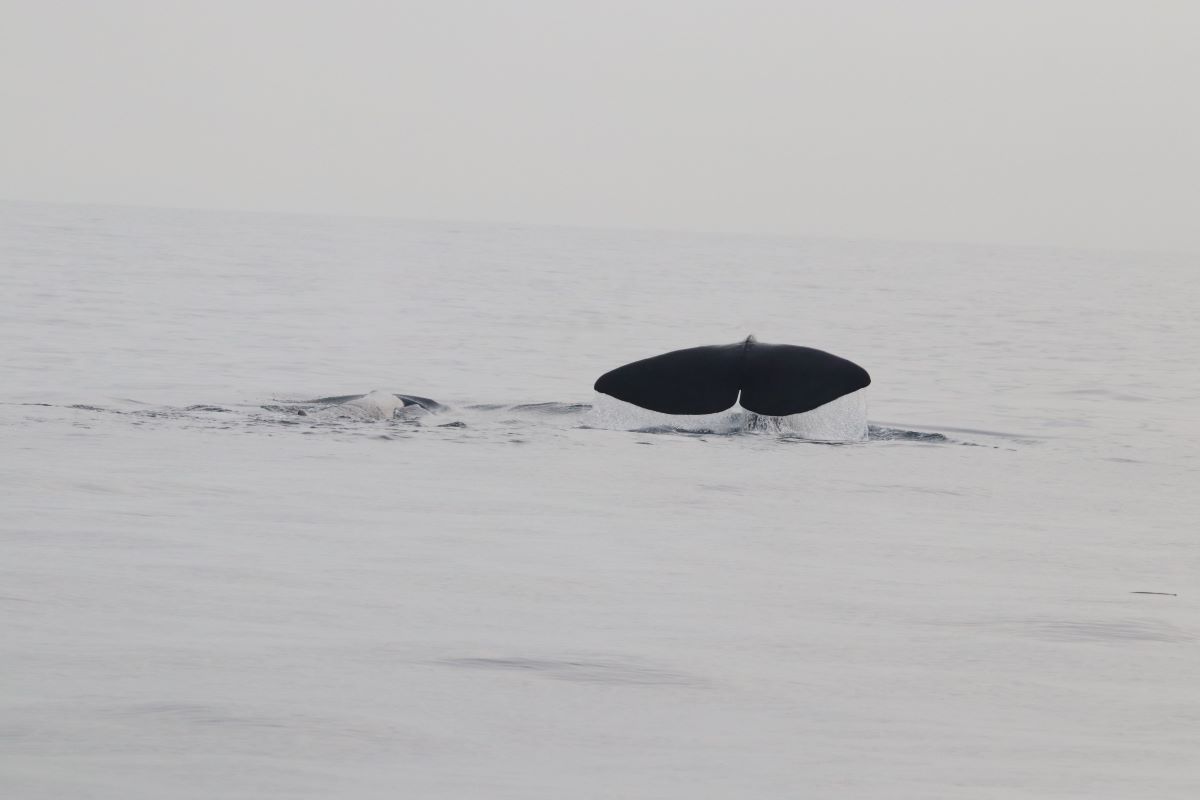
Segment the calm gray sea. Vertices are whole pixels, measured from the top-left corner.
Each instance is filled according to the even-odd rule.
[[[78,798],[1194,798],[1200,795],[1200,371],[1200,257],[1002,248],[4,203],[0,224],[0,795],[15,800]],[[856,444],[820,444],[774,431],[704,432],[589,423],[593,379],[613,366],[674,348],[736,341],[750,335],[834,351],[868,368],[871,438]],[[290,402],[378,389],[434,397],[448,410],[382,420]]]

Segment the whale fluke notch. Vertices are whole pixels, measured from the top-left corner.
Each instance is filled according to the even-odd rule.
[[[870,385],[871,379],[865,369],[850,361],[814,348],[761,343],[752,336],[736,344],[695,347],[671,352],[627,364],[602,375],[595,383],[595,390],[652,411],[676,415],[701,415],[723,412],[739,402],[748,411],[767,416],[784,416],[806,412]]]

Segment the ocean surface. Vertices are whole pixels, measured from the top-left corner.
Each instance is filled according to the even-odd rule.
[[[1200,796],[1200,257],[1003,248],[8,203],[0,206],[0,789],[6,800],[218,798],[1192,798]],[[796,432],[742,425],[662,426],[597,401],[592,381],[611,367],[668,350],[747,337],[827,349],[869,369],[866,440],[829,444]],[[379,390],[431,397],[447,407],[434,413],[364,413],[360,406],[310,400]]]

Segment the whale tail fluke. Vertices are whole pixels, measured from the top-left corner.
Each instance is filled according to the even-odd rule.
[[[671,352],[627,364],[602,375],[595,383],[595,390],[652,411],[676,415],[714,414],[727,410],[739,402],[747,410],[766,416],[787,416],[812,410],[869,385],[870,377],[866,370],[850,361],[816,349],[791,345],[763,344],[751,337],[735,344],[696,347]]]

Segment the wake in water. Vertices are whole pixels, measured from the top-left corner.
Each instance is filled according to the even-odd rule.
[[[863,392],[850,394],[808,412],[780,417],[767,416],[748,411],[737,406],[717,414],[691,415],[668,414],[652,411],[600,394],[594,404],[538,403],[507,406],[475,403],[455,410],[429,399],[377,390],[364,395],[345,395],[301,401],[281,401],[281,405],[264,407],[270,410],[281,410],[305,417],[370,421],[399,420],[416,423],[428,415],[463,414],[498,414],[568,418],[577,423],[576,427],[611,430],[726,435],[749,433],[770,434],[814,441],[847,443],[866,441],[870,435]]]
[[[135,426],[160,426],[269,433],[290,430],[306,434],[400,438],[425,431],[447,433],[457,430],[474,438],[527,432],[580,429],[636,432],[646,434],[698,436],[768,436],[784,442],[829,444],[898,443],[979,445],[986,441],[970,441],[982,437],[1006,439],[1009,443],[1031,443],[1027,437],[963,428],[942,428],[949,432],[968,434],[968,438],[952,438],[939,431],[909,429],[897,424],[867,423],[865,401],[853,394],[806,414],[778,417],[759,415],[736,407],[721,414],[688,416],[660,414],[600,395],[595,403],[544,402],[517,404],[470,403],[451,407],[425,397],[376,391],[365,394],[330,396],[304,400],[280,399],[261,405],[199,403],[186,406],[152,406],[128,399],[115,405],[28,403],[2,404],[21,418],[7,420],[8,424],[24,424],[69,419],[82,428],[99,426],[106,421],[122,421]]]
[[[928,444],[982,444],[965,439],[953,439],[941,432],[917,430],[890,424],[868,424],[864,399],[849,395],[812,412],[786,417],[770,417],[735,408],[720,414],[688,416],[660,414],[600,395],[595,403],[544,402],[517,404],[470,403],[451,407],[425,397],[377,391],[359,395],[341,395],[299,400],[283,399],[260,405],[198,403],[186,406],[151,406],[129,399],[115,405],[27,403],[3,404],[22,419],[8,419],[9,424],[48,422],[68,417],[79,427],[96,427],[107,421],[123,421],[136,427],[157,426],[270,433],[291,430],[306,434],[385,438],[402,438],[422,431],[448,433],[455,431],[471,438],[571,429],[621,431],[649,434],[697,436],[770,436],[780,441],[828,444],[857,444],[877,442],[898,442]],[[1028,439],[984,431],[945,428],[949,431],[1003,438],[1025,444]]]
[[[361,395],[342,395],[302,400],[279,400],[260,409],[287,417],[302,417],[306,423],[319,426],[382,421],[407,429],[434,428],[487,429],[519,427],[592,429],[657,434],[734,436],[741,435],[769,435],[784,441],[835,444],[886,442],[976,444],[972,442],[952,439],[940,432],[908,429],[902,426],[868,423],[864,392],[855,392],[809,412],[782,417],[764,416],[736,407],[715,415],[670,415],[651,411],[599,394],[593,403],[544,402],[517,404],[470,403],[451,407],[424,397],[377,391]],[[966,431],[991,436],[1007,436],[980,431]]]

